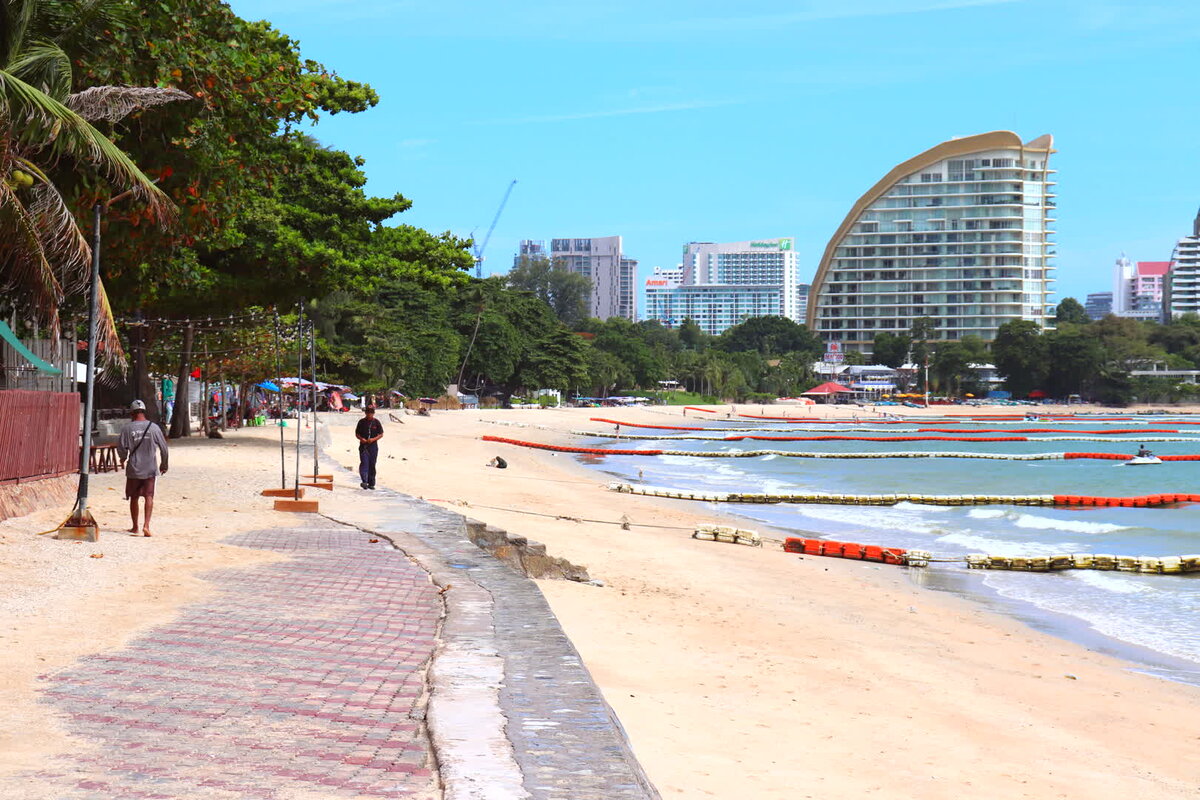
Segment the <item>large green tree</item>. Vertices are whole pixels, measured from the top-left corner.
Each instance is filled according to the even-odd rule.
[[[753,351],[766,355],[781,355],[794,352],[803,352],[811,355],[814,360],[822,353],[823,347],[820,339],[805,326],[785,317],[772,315],[751,318],[730,328],[720,335],[715,346],[729,353]]]
[[[181,210],[178,224],[166,233],[146,226],[145,214],[134,205],[113,207],[106,229],[106,267],[117,309],[171,315],[193,313],[198,298],[214,313],[245,304],[286,305],[298,297],[318,295],[340,281],[353,280],[360,262],[347,253],[348,245],[366,246],[360,231],[408,206],[402,197],[373,202],[363,198],[356,163],[343,154],[327,153],[300,131],[300,125],[317,121],[321,115],[365,110],[378,100],[370,87],[344,79],[317,62],[301,57],[298,43],[263,22],[244,21],[220,0],[174,0],[170,3],[105,2],[124,11],[76,54],[75,83],[177,87],[193,98],[188,114],[143,114],[112,124],[109,132],[119,147],[132,154]],[[98,192],[89,181],[74,184],[69,199],[77,210],[88,208]],[[83,10],[97,4],[82,1],[59,4]]]
[[[1042,388],[1048,371],[1045,343],[1041,336],[1041,329],[1036,322],[1025,320],[1012,320],[1001,325],[991,345],[994,363],[1000,376],[1004,378],[1006,386],[1014,395],[1023,396],[1036,389]]]
[[[89,201],[80,213],[119,194],[133,197],[124,207],[157,229],[173,219],[175,210],[169,199],[97,125],[119,121],[132,113],[187,97],[183,93],[166,87],[131,88],[128,80],[107,86],[74,68],[72,46],[86,40],[105,24],[119,20],[115,3],[51,2],[47,0],[0,0],[0,284],[2,309],[57,329],[60,304],[87,285],[92,252],[72,207],[71,190],[76,186],[89,186]],[[112,358],[120,349],[106,294],[101,290],[101,327],[103,353]]]
[[[910,347],[912,342],[911,337],[905,334],[897,334],[884,331],[875,334],[872,351],[872,359],[874,363],[884,365],[894,369],[903,366],[907,361]]]
[[[564,266],[544,257],[527,257],[521,258],[507,275],[508,285],[514,289],[530,291],[549,305],[560,320],[569,327],[576,327],[588,316],[588,302],[592,288],[591,282],[587,277],[569,270]]]
[[[1055,323],[1087,324],[1091,321],[1083,305],[1078,302],[1074,297],[1066,297],[1056,306],[1055,317]]]

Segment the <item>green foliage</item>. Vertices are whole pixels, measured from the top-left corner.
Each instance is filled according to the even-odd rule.
[[[880,332],[875,334],[872,352],[872,359],[873,363],[887,366],[896,369],[907,363],[908,355],[912,342],[911,337],[905,334],[896,334],[889,332]]]
[[[1087,324],[1091,321],[1083,305],[1078,302],[1075,298],[1067,297],[1062,300],[1056,307],[1055,316],[1056,323],[1070,323],[1079,325],[1083,325]]]
[[[1001,325],[991,346],[994,363],[1000,375],[1005,379],[1006,387],[1016,396],[1023,396],[1043,386],[1047,369],[1045,341],[1041,338],[1041,329],[1034,321],[1014,320]]]
[[[782,316],[762,316],[749,319],[728,329],[717,338],[716,347],[730,353],[753,351],[766,355],[781,355],[793,352],[810,353],[814,361],[824,350],[821,340],[806,327]]]
[[[547,257],[522,257],[507,275],[508,285],[512,288],[531,292],[550,306],[559,320],[569,327],[574,328],[587,318],[589,297],[592,289],[591,282],[587,277],[569,270],[564,265],[552,263]]]
[[[937,392],[956,396],[966,392],[976,393],[981,387],[976,385],[977,372],[969,365],[986,363],[989,357],[987,347],[982,338],[974,335],[968,335],[959,340],[939,343],[936,347],[930,366],[930,372],[934,380],[934,388]]]
[[[908,336],[911,342],[910,346],[911,360],[918,368],[923,368],[930,356],[931,350],[931,343],[937,338],[936,331],[936,320],[931,317],[922,317],[913,321]]]
[[[677,334],[682,347],[692,350],[702,349],[711,337],[703,331],[699,324],[689,317],[685,317],[677,329]]]

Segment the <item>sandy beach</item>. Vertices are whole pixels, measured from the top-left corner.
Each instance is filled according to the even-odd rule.
[[[789,555],[771,543],[761,549],[690,539],[694,523],[727,521],[694,504],[611,493],[600,475],[565,455],[482,442],[487,434],[542,441],[578,442],[567,430],[599,428],[588,416],[679,425],[681,409],[437,411],[430,416],[380,414],[386,433],[381,445],[379,483],[546,543],[550,553],[586,566],[603,587],[553,580],[539,585],[627,730],[637,754],[664,797],[878,798],[1192,798],[1200,791],[1200,690],[1138,674],[1126,663],[1033,630],[967,599],[921,589],[899,568]],[[207,591],[198,571],[273,556],[219,544],[230,533],[280,524],[260,489],[278,482],[277,428],[232,431],[225,440],[173,442],[170,474],[160,481],[153,539],[124,535],[128,520],[119,473],[93,476],[93,506],[106,531],[97,544],[75,544],[33,535],[60,523],[68,508],[0,522],[0,701],[7,711],[0,729],[0,773],[39,766],[53,753],[90,746],[67,738],[36,697],[37,677],[162,622]],[[332,437],[328,453],[348,466],[356,465],[352,413],[324,418]],[[361,490],[350,473],[341,473],[325,507],[353,504]],[[484,466],[496,454],[509,461],[506,471]]]
[[[700,506],[607,492],[601,476],[565,455],[482,442],[485,434],[544,442],[579,443],[564,430],[612,430],[587,420],[592,416],[658,424],[694,424],[679,408],[433,412],[431,417],[381,415],[387,432],[381,444],[380,484],[428,499],[547,544],[550,553],[586,565],[604,587],[545,580],[540,586],[625,726],[641,761],[665,797],[828,798],[954,798],[967,797],[1043,798],[1194,797],[1200,789],[1200,690],[1135,673],[1131,665],[1041,633],[968,600],[920,589],[899,568],[790,556],[771,544],[760,549],[690,539],[695,522],[720,522]],[[331,454],[347,465],[356,464],[351,419],[334,419]],[[857,411],[789,409],[793,416]],[[502,454],[510,468],[496,471],[484,464]],[[495,422],[543,426],[556,430],[502,426]],[[616,524],[625,516],[634,523],[628,532]]]

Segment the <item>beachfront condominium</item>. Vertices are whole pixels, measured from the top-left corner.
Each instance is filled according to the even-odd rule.
[[[637,261],[624,255],[621,236],[586,238],[552,238],[550,257],[553,262],[588,278],[592,286],[589,304],[589,315],[603,320],[617,316],[637,321]]]
[[[1193,233],[1178,240],[1173,251],[1165,292],[1165,304],[1171,318],[1187,313],[1200,313],[1200,212],[1193,222]]]
[[[793,237],[726,243],[708,243],[694,242],[684,245],[682,262],[678,270],[667,271],[659,270],[646,281],[646,318],[659,320],[665,325],[676,326],[689,317],[706,332],[715,335],[751,317],[774,315],[801,321],[808,285],[799,283],[797,258]]]
[[[845,351],[870,352],[875,334],[906,332],[918,318],[931,317],[936,323],[936,339],[950,340],[973,334],[990,341],[1003,323],[1019,318],[1044,325],[1052,314],[1054,185],[1048,157],[1054,152],[1052,136],[1046,135],[1025,143],[1013,132],[995,131],[946,141],[896,166],[859,198],[831,238],[818,265],[807,306],[807,324],[825,340],[839,342]]]

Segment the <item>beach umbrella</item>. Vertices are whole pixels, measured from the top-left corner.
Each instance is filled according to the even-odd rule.
[[[853,391],[849,388],[833,382],[827,382],[800,394],[805,395],[828,395],[840,393],[848,393]]]
[[[274,392],[278,392],[281,391],[280,387],[275,383],[271,381],[264,381],[255,385],[259,388]]]

